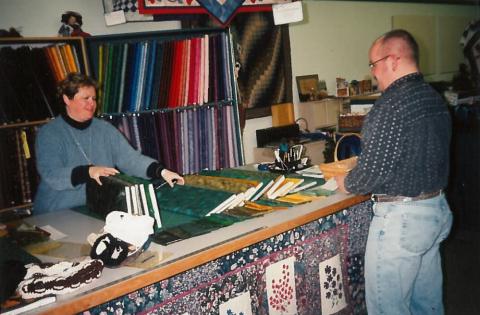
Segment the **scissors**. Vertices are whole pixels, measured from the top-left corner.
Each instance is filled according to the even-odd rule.
[[[155,186],[154,189],[157,190],[161,188],[163,186],[169,182],[165,181],[160,184]],[[172,182],[174,184],[178,183],[177,182],[177,179],[173,179]]]

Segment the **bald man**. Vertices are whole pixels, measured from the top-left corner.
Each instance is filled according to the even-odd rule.
[[[362,130],[362,151],[356,167],[345,177],[337,177],[340,190],[357,194],[372,194],[374,216],[370,226],[365,257],[365,279],[367,310],[369,315],[382,314],[390,315],[425,314],[440,315],[444,313],[442,299],[442,275],[439,245],[448,235],[452,222],[452,216],[442,190],[446,187],[449,169],[449,144],[451,136],[451,122],[445,101],[424,80],[419,68],[419,57],[418,46],[411,34],[403,30],[393,30],[383,35],[374,42],[369,52],[369,66],[382,94],[366,117]]]

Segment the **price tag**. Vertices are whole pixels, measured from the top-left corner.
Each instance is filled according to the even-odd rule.
[[[31,157],[29,146],[28,144],[26,132],[23,129],[21,132],[21,137],[23,148],[25,154],[25,158],[28,159],[32,158]]]

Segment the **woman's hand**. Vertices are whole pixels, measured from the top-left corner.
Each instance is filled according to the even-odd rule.
[[[109,167],[101,166],[92,166],[90,167],[89,168],[89,176],[93,179],[100,185],[102,185],[101,181],[100,180],[100,176],[108,176],[116,174],[120,172],[117,169]]]
[[[184,185],[184,178],[179,175],[176,173],[167,169],[163,169],[161,172],[161,175],[166,182],[171,186],[169,187],[173,187],[175,183],[180,185]]]

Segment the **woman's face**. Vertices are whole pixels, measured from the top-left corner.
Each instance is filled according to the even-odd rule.
[[[63,95],[63,99],[66,105],[66,109],[68,116],[76,121],[80,122],[84,122],[92,119],[95,113],[96,107],[96,91],[94,87],[89,86],[87,87],[80,87],[78,91],[74,96],[73,99],[69,99],[66,95]]]

